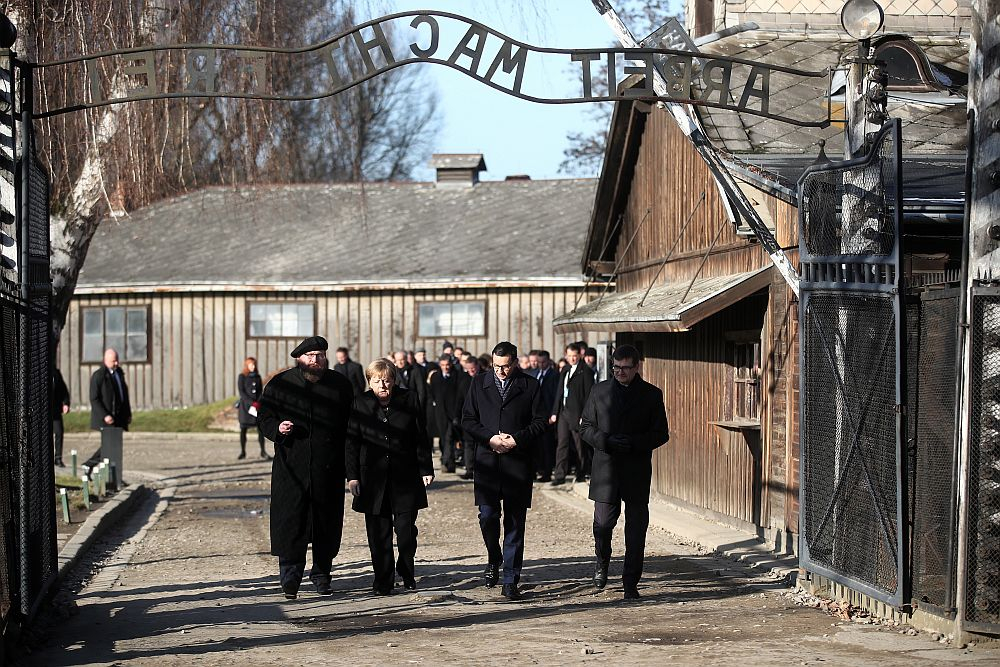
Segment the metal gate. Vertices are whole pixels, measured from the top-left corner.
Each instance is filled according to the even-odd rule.
[[[1000,288],[976,287],[972,292],[971,370],[968,380],[971,385],[971,426],[969,444],[967,557],[965,608],[965,627],[973,631],[1000,633],[1000,507]]]
[[[882,127],[866,157],[810,168],[799,181],[801,293],[800,300],[802,389],[800,393],[801,435],[801,566],[896,607],[905,601],[905,464],[902,456],[903,326],[900,284],[901,155],[899,119]]]
[[[49,188],[47,176],[34,154],[30,101],[30,70],[22,67],[12,71],[0,67],[0,96],[12,102],[0,116],[0,241],[4,247],[0,274],[0,449],[0,569],[0,625],[6,630],[31,618],[54,583],[57,571],[55,528],[55,497],[51,432],[51,286],[49,274]],[[15,113],[21,114],[16,124]]]

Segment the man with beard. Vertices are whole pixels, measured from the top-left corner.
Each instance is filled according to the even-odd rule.
[[[481,444],[476,449],[474,491],[476,503],[479,507],[479,522],[489,558],[483,577],[486,587],[494,587],[499,578],[502,564],[502,596],[514,602],[522,597],[518,585],[523,560],[526,514],[531,504],[532,484],[534,476],[533,449],[545,426],[546,408],[542,403],[538,381],[519,370],[516,346],[506,341],[498,344],[492,351],[492,372],[482,373],[474,379],[464,403],[463,422],[465,433]],[[501,549],[501,518],[503,525],[503,544]]]
[[[328,343],[323,337],[315,336],[306,339],[290,353],[296,360],[296,366],[280,373],[264,386],[258,413],[258,425],[262,433],[274,443],[274,459],[272,464],[270,529],[271,553],[278,557],[282,591],[287,599],[296,599],[306,563],[307,544],[312,543],[313,561],[310,577],[319,594],[331,594],[331,562],[339,551],[343,526],[345,467],[345,439],[354,393],[351,383],[344,375],[330,370],[326,354]]]

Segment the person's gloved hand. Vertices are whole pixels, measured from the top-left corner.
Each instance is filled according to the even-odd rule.
[[[632,450],[632,444],[630,436],[623,434],[613,434],[608,437],[607,442],[612,453],[623,454],[630,453]]]

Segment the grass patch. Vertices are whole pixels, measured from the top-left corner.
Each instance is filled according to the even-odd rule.
[[[174,432],[181,433],[204,432],[218,432],[218,429],[210,429],[209,425],[219,413],[232,405],[236,399],[231,397],[214,403],[199,405],[187,408],[134,411],[129,430],[135,432]],[[90,430],[90,412],[71,412],[63,416],[65,432],[86,432]]]

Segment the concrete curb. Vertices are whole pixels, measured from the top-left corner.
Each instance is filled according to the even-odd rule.
[[[199,432],[195,433],[126,431],[123,435],[124,441],[139,440],[174,441],[221,441],[232,442],[235,436],[238,442],[239,431],[220,431],[216,433]],[[101,433],[96,431],[81,433],[65,433],[64,442],[94,442],[99,443],[101,439]]]
[[[691,543],[784,581],[791,587],[795,584],[798,573],[798,560],[796,556],[775,554],[758,536],[709,521],[667,501],[652,499],[650,505],[650,523],[665,531],[684,542]],[[588,500],[589,483],[579,482],[567,486],[566,490],[550,489],[556,493],[569,493]]]
[[[137,484],[125,488],[116,493],[102,508],[93,513],[66,543],[58,554],[58,577],[61,581],[79,561],[81,557],[93,543],[113,525],[117,522],[145,496],[147,490],[145,485]]]

